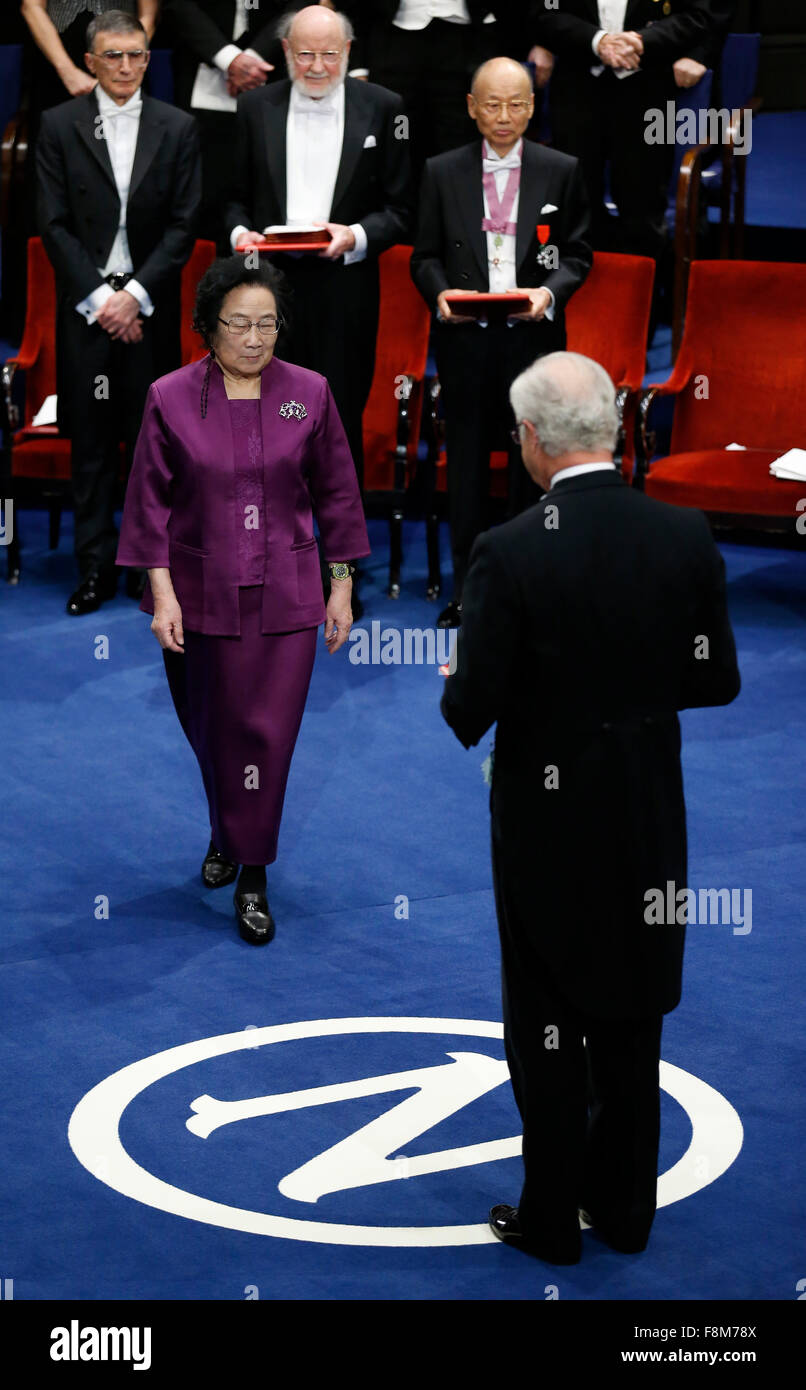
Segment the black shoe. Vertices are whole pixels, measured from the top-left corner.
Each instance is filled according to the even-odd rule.
[[[275,925],[265,895],[253,893],[240,893],[236,891],[234,897],[239,933],[244,940],[256,945],[266,944],[272,940],[275,934]]]
[[[113,598],[117,588],[117,576],[115,572],[107,573],[93,571],[86,576],[73,594],[69,598],[66,607],[67,614],[77,616],[98,610],[103,602]]]
[[[630,1239],[617,1234],[600,1225],[594,1216],[589,1214],[587,1210],[580,1208],[580,1214],[585,1222],[614,1250],[620,1253],[631,1254],[640,1253],[646,1248],[648,1241],[648,1233],[645,1238],[639,1237]]]
[[[207,888],[213,889],[227,885],[235,880],[238,870],[238,865],[227,859],[216,849],[211,840],[201,871],[202,881]]]
[[[455,600],[451,600],[446,607],[439,615],[436,624],[437,628],[446,629],[460,628],[461,624],[462,603]]]
[[[125,585],[127,596],[138,601],[142,599],[144,593],[147,577],[147,573],[146,569],[130,568],[127,569]]]
[[[517,1208],[503,1203],[491,1208],[489,1215],[489,1225],[496,1237],[504,1243],[549,1263],[563,1265],[579,1263],[581,1255],[581,1239],[578,1231],[576,1240],[572,1239],[560,1245],[554,1244],[549,1240],[541,1241],[532,1237],[525,1237],[521,1228]]]

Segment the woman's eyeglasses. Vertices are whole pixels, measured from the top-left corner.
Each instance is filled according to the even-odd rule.
[[[254,322],[245,316],[236,315],[227,320],[220,317],[217,320],[225,326],[230,336],[239,337],[246,335],[251,327],[255,327],[261,337],[270,337],[276,335],[282,324],[282,320],[274,316],[266,316]]]

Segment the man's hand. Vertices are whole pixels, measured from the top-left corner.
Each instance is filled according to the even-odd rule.
[[[440,293],[437,299],[437,308],[440,314],[445,321],[451,323],[471,323],[475,321],[473,316],[463,315],[457,313],[453,311],[447,301],[447,296],[458,292],[451,290],[447,290]]]
[[[348,225],[317,222],[314,225],[326,228],[330,233],[332,239],[328,247],[318,252],[319,257],[333,260],[354,249],[355,245],[355,236]]]
[[[250,230],[240,234],[235,243],[236,249],[244,248],[262,244],[265,239],[262,233],[254,230]]]
[[[59,75],[68,93],[73,97],[90,93],[95,87],[98,80],[87,71],[83,71],[71,63],[65,70],[61,71]]]
[[[273,66],[261,58],[248,53],[244,52],[233,59],[227,70],[227,77],[228,89],[232,95],[259,87],[265,84],[269,72],[274,70]]]
[[[184,640],[181,608],[174,594],[171,598],[155,599],[155,610],[150,629],[158,639],[160,646],[164,649],[182,654],[184,653]]]
[[[127,343],[136,343],[142,341],[143,335],[142,319],[138,317],[132,323],[129,327],[121,332],[120,337],[120,341]]]
[[[326,607],[325,642],[330,654],[338,650],[347,640],[352,624],[351,598],[352,590],[352,578],[339,580],[331,578],[331,593]]]
[[[125,331],[129,329],[140,313],[140,306],[136,298],[124,288],[114,293],[109,297],[96,315],[96,320],[103,329],[114,339],[122,339]]]
[[[535,83],[538,88],[544,87],[551,77],[555,61],[554,56],[550,51],[536,44],[528,53],[528,61],[535,65]]]
[[[528,295],[531,301],[531,309],[526,312],[510,315],[513,320],[532,321],[538,321],[542,319],[552,302],[552,297],[547,289],[541,287],[518,289],[518,293]]]
[[[673,69],[676,85],[681,88],[690,88],[698,83],[707,70],[705,65],[695,60],[688,58],[680,58],[673,65]]]
[[[600,60],[606,65],[614,69],[631,70],[637,70],[640,66],[640,55],[643,50],[643,44],[639,35],[630,33],[616,34],[607,33],[602,39],[599,44],[598,52]],[[640,49],[635,46],[634,40],[638,41]]]

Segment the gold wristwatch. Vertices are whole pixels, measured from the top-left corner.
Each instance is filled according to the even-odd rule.
[[[337,562],[333,563],[329,563],[329,568],[332,579],[343,580],[351,577],[354,567],[346,563]]]

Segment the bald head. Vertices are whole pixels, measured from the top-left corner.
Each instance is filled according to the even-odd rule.
[[[471,84],[471,93],[479,100],[485,100],[502,85],[510,87],[528,99],[532,93],[532,83],[528,70],[521,64],[507,57],[497,57],[488,60],[475,70]]]
[[[521,430],[524,461],[529,473],[546,487],[555,471],[575,463],[611,460],[618,434],[619,423],[615,402],[615,388],[607,371],[593,359],[571,352],[555,352],[540,358],[514,381],[510,389],[510,399],[517,423],[528,422]]]
[[[488,60],[476,70],[467,99],[469,116],[476,122],[481,134],[496,154],[503,156],[509,152],[525,132],[534,109],[532,82],[528,69],[510,58],[500,57]]]

